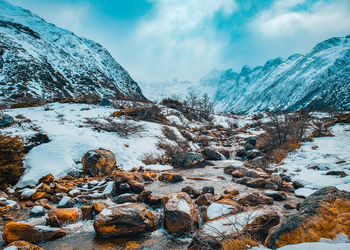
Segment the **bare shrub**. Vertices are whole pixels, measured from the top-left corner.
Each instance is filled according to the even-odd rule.
[[[333,122],[325,119],[317,119],[313,121],[312,120],[313,129],[312,136],[315,137],[333,136],[333,134],[331,132],[331,128],[333,124]]]
[[[148,106],[142,107],[129,108],[125,108],[115,112],[110,115],[112,117],[127,117],[131,119],[138,120],[142,120],[146,121],[155,122],[165,123],[167,120],[165,116],[161,113],[161,109],[157,106],[153,105],[149,107]]]
[[[178,138],[174,131],[168,126],[163,126],[162,129],[162,134],[168,139],[173,141],[177,141],[178,139]]]
[[[145,153],[142,162],[147,165],[156,164],[161,164],[163,165],[168,163],[168,159],[165,157],[159,154],[151,153]]]
[[[101,131],[114,132],[123,137],[127,137],[135,134],[144,131],[144,129],[143,125],[135,123],[136,122],[126,120],[124,121],[114,121],[110,118],[106,118],[103,123],[100,122],[95,119],[86,119],[86,123],[88,124],[96,130]]]
[[[0,188],[6,188],[9,184],[13,185],[17,183],[23,172],[23,156],[24,158],[23,149],[23,143],[20,137],[13,137],[0,135]]]
[[[279,163],[287,156],[287,153],[295,150],[300,147],[300,142],[304,140],[306,136],[306,130],[308,126],[308,115],[305,111],[301,111],[294,114],[278,114],[270,113],[269,118],[270,122],[264,125],[263,126],[265,132],[261,137],[257,144],[257,148],[261,150],[266,153],[269,157],[271,161]]]
[[[167,163],[174,167],[179,167],[177,168],[183,167],[184,159],[185,159],[185,155],[189,150],[188,143],[186,146],[186,142],[181,142],[178,144],[174,144],[158,141],[157,146],[160,150],[161,149],[165,151],[164,159],[165,158]]]

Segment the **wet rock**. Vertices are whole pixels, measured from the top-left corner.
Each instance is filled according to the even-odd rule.
[[[99,148],[101,149],[91,150],[89,151],[83,156],[82,161],[84,172],[92,176],[104,176],[109,175],[113,172],[112,171],[116,169],[116,157],[113,152],[109,151],[110,150],[103,149]]]
[[[304,183],[303,185],[302,183],[297,181],[293,181],[293,185],[294,189],[303,188],[304,187]]]
[[[207,194],[203,194],[198,197],[195,202],[198,206],[203,206],[203,205],[207,206],[211,204],[215,199],[214,200],[214,195],[210,193],[205,193]]]
[[[145,205],[137,203],[130,203],[126,204],[123,204],[104,209],[95,219],[94,224],[94,228],[97,235],[98,236],[103,238],[116,237],[134,236],[157,230],[159,226],[158,218]]]
[[[239,150],[238,150],[235,155],[237,157],[245,158],[246,156],[247,151],[243,149]]]
[[[140,193],[144,190],[144,184],[140,182],[134,180],[130,180],[128,183],[133,193],[139,194]]]
[[[213,186],[204,186],[202,189],[202,194],[210,193],[214,195],[215,194],[215,190]]]
[[[265,187],[266,183],[265,179],[263,178],[258,178],[247,182],[246,185],[246,186],[256,188],[261,188]]]
[[[34,201],[45,198],[47,199],[51,199],[51,195],[45,192],[42,192],[38,191],[32,195],[31,198]]]
[[[347,176],[347,174],[343,171],[330,171],[325,174],[327,175],[334,175],[338,176],[342,178]]]
[[[284,204],[284,208],[289,210],[294,209],[298,208],[297,207],[296,204],[289,202],[288,202]]]
[[[0,115],[0,127],[6,127],[13,123],[14,119],[10,115],[4,114],[5,115]]]
[[[253,166],[259,168],[263,168],[263,169],[267,167],[268,166],[268,162],[266,158],[266,156],[259,156],[261,157],[257,157],[251,160],[250,163]]]
[[[258,193],[251,193],[251,194],[244,196],[237,201],[243,205],[248,206],[255,206],[263,204],[269,204],[267,205],[273,204],[273,198],[261,195]]]
[[[182,176],[183,175],[178,174],[168,173],[164,173],[160,175],[159,178],[160,181],[172,183],[180,182],[184,180]]]
[[[11,250],[10,249],[16,250],[14,249],[21,250],[44,250],[44,248],[39,247],[26,241],[20,240],[16,241],[15,241],[8,245],[7,246],[5,249]]]
[[[239,168],[238,167],[230,165],[230,166],[225,167],[224,169],[224,173],[229,175],[233,174],[231,173],[235,171]]]
[[[246,152],[252,150],[256,149],[255,148],[253,145],[249,144],[247,144],[244,148],[244,149]],[[246,154],[247,156],[247,153]]]
[[[183,188],[182,187],[181,192],[184,192],[188,194],[188,196],[189,194],[191,198],[196,198],[201,195],[201,191],[197,189],[190,186],[187,186]]]
[[[34,206],[31,210],[29,216],[32,217],[40,217],[45,215],[46,213],[46,209],[42,206]]]
[[[279,187],[281,187],[283,182],[283,181],[282,177],[278,174],[277,173],[273,173],[272,175],[271,173],[270,182],[271,182]]]
[[[254,239],[260,242],[264,242],[264,241],[268,235],[270,229],[275,226],[279,224],[280,220],[280,216],[275,212],[271,212],[269,213],[260,215],[251,223],[247,225],[243,231],[244,231],[245,235],[248,235]]]
[[[274,201],[283,201],[287,199],[287,198],[286,194],[280,192],[272,191],[265,191],[265,195],[274,199]]]
[[[279,188],[280,190],[293,192],[294,191],[294,187],[292,183],[283,181],[281,186]]]
[[[307,197],[300,206],[299,211],[295,214],[290,216],[280,224],[271,230],[265,242],[266,246],[270,248],[276,248],[291,244],[295,244],[305,242],[317,242],[322,238],[333,238],[338,234],[343,233],[349,237],[350,235],[350,192],[341,191],[334,187],[327,187],[319,190]]]
[[[264,155],[262,152],[256,149],[251,150],[247,151],[246,156],[248,160],[252,160],[258,157],[260,157]]]
[[[60,201],[57,206],[59,208],[73,208],[75,205],[75,200],[68,196],[64,196]]]
[[[278,190],[278,186],[275,184],[271,182],[267,182],[264,188],[266,189],[275,190],[275,191]]]
[[[45,241],[54,240],[62,237],[66,235],[68,231],[64,229],[55,229],[45,226],[34,226],[29,224],[17,222],[10,222],[5,225],[3,235],[3,239],[8,243],[14,242],[20,240],[27,241],[31,243],[36,243],[41,241]]]
[[[70,208],[64,208],[60,209],[54,208],[49,211],[48,216],[47,224],[54,227],[60,227],[63,225],[76,222],[79,216],[79,214],[77,210]]]
[[[53,182],[54,180],[54,176],[52,174],[48,174],[48,175],[41,177],[38,182],[37,185],[41,183],[49,184]]]
[[[251,146],[255,147],[256,146],[257,140],[256,138],[250,137],[249,139],[248,137],[247,144],[253,145]]]
[[[234,196],[239,194],[239,190],[235,189],[226,189],[225,191],[224,189],[224,194],[234,195],[232,196]]]
[[[205,148],[201,151],[201,152],[205,160],[223,160],[226,158],[223,155],[216,150],[212,148],[207,148],[209,147]]]
[[[126,194],[119,195],[115,200],[116,203],[121,204],[129,202],[136,202],[137,200],[136,196],[134,194],[128,193],[124,193]]]
[[[189,152],[185,154],[183,166],[185,167],[183,168],[201,168],[206,166],[207,164],[207,163],[201,155],[197,153],[191,152]]]
[[[236,170],[232,172],[231,173],[232,177],[235,178],[240,178],[244,177],[244,174],[242,170]]]
[[[166,195],[168,196],[163,197],[163,201],[164,213],[163,224],[164,228],[168,231],[169,234],[186,235],[192,232],[194,228],[198,227],[199,214],[195,206],[190,197],[187,193],[181,192],[182,193],[177,193]]]
[[[158,208],[161,207],[162,199],[160,196],[153,195],[151,191],[146,191],[144,190],[138,195],[137,200],[138,202],[142,202],[147,204],[154,208]]]
[[[131,188],[129,184],[127,183],[121,183],[119,186],[118,191],[120,194],[127,193],[131,192]]]

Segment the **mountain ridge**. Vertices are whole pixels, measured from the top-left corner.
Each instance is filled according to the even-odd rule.
[[[112,57],[108,51],[99,44],[91,40],[77,36],[73,32],[59,28],[27,10],[12,5],[4,1],[0,1],[0,6],[2,10],[0,14],[0,94],[2,101],[12,102],[28,98],[36,99],[47,98],[63,98],[81,95],[96,94],[104,97],[127,96],[144,98],[142,91],[126,70]]]

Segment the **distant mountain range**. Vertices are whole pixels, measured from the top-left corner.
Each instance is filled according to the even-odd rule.
[[[350,110],[350,36],[344,37],[337,37],[329,39],[318,44],[309,52],[304,55],[296,54],[284,59],[280,57],[266,62],[264,66],[260,66],[253,68],[246,66],[243,67],[240,73],[235,72],[231,69],[222,71],[219,75],[217,71],[211,73],[201,81],[217,88],[214,98],[216,110],[221,111],[240,113],[265,110],[285,110],[294,111],[303,108],[314,108],[321,109],[330,107],[339,110]]]
[[[69,31],[56,27],[29,11],[0,0],[0,99],[4,102],[12,102],[28,98],[39,99],[43,97],[48,98],[62,98],[84,94],[97,94],[103,97],[125,96],[138,97],[143,97],[141,90],[125,69],[99,44],[90,40],[80,37]]]

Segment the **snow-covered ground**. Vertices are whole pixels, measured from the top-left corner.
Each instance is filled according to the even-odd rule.
[[[21,187],[28,185],[35,185],[39,178],[49,173],[53,174],[56,178],[64,176],[67,172],[81,168],[81,157],[89,150],[103,148],[113,151],[117,157],[117,164],[123,169],[130,169],[136,166],[144,166],[142,160],[146,153],[159,152],[156,146],[159,137],[162,137],[161,130],[161,124],[140,121],[139,124],[143,124],[145,131],[126,138],[124,138],[115,133],[99,131],[94,130],[85,123],[86,118],[105,118],[115,111],[115,109],[104,107],[82,104],[65,104],[55,103],[50,105],[50,110],[44,112],[44,107],[25,108],[8,110],[6,113],[14,117],[20,114],[31,120],[30,126],[34,126],[44,133],[47,134],[51,141],[33,148],[26,156],[24,163],[26,169],[24,175],[16,186]],[[6,134],[24,136],[33,134],[33,130],[24,123],[21,126],[13,125],[1,131]],[[164,167],[169,169],[169,165]]]
[[[329,186],[334,186],[340,189],[350,191],[350,125],[338,125],[333,126],[332,131],[335,137],[326,137],[316,138],[311,142],[307,142],[297,151],[288,155],[280,169],[284,171],[291,176],[293,180],[301,182],[306,186],[302,189],[296,190],[296,194],[302,196],[307,196],[318,189]],[[330,171],[344,171],[348,176],[342,177],[335,175],[327,175],[325,174]]]

